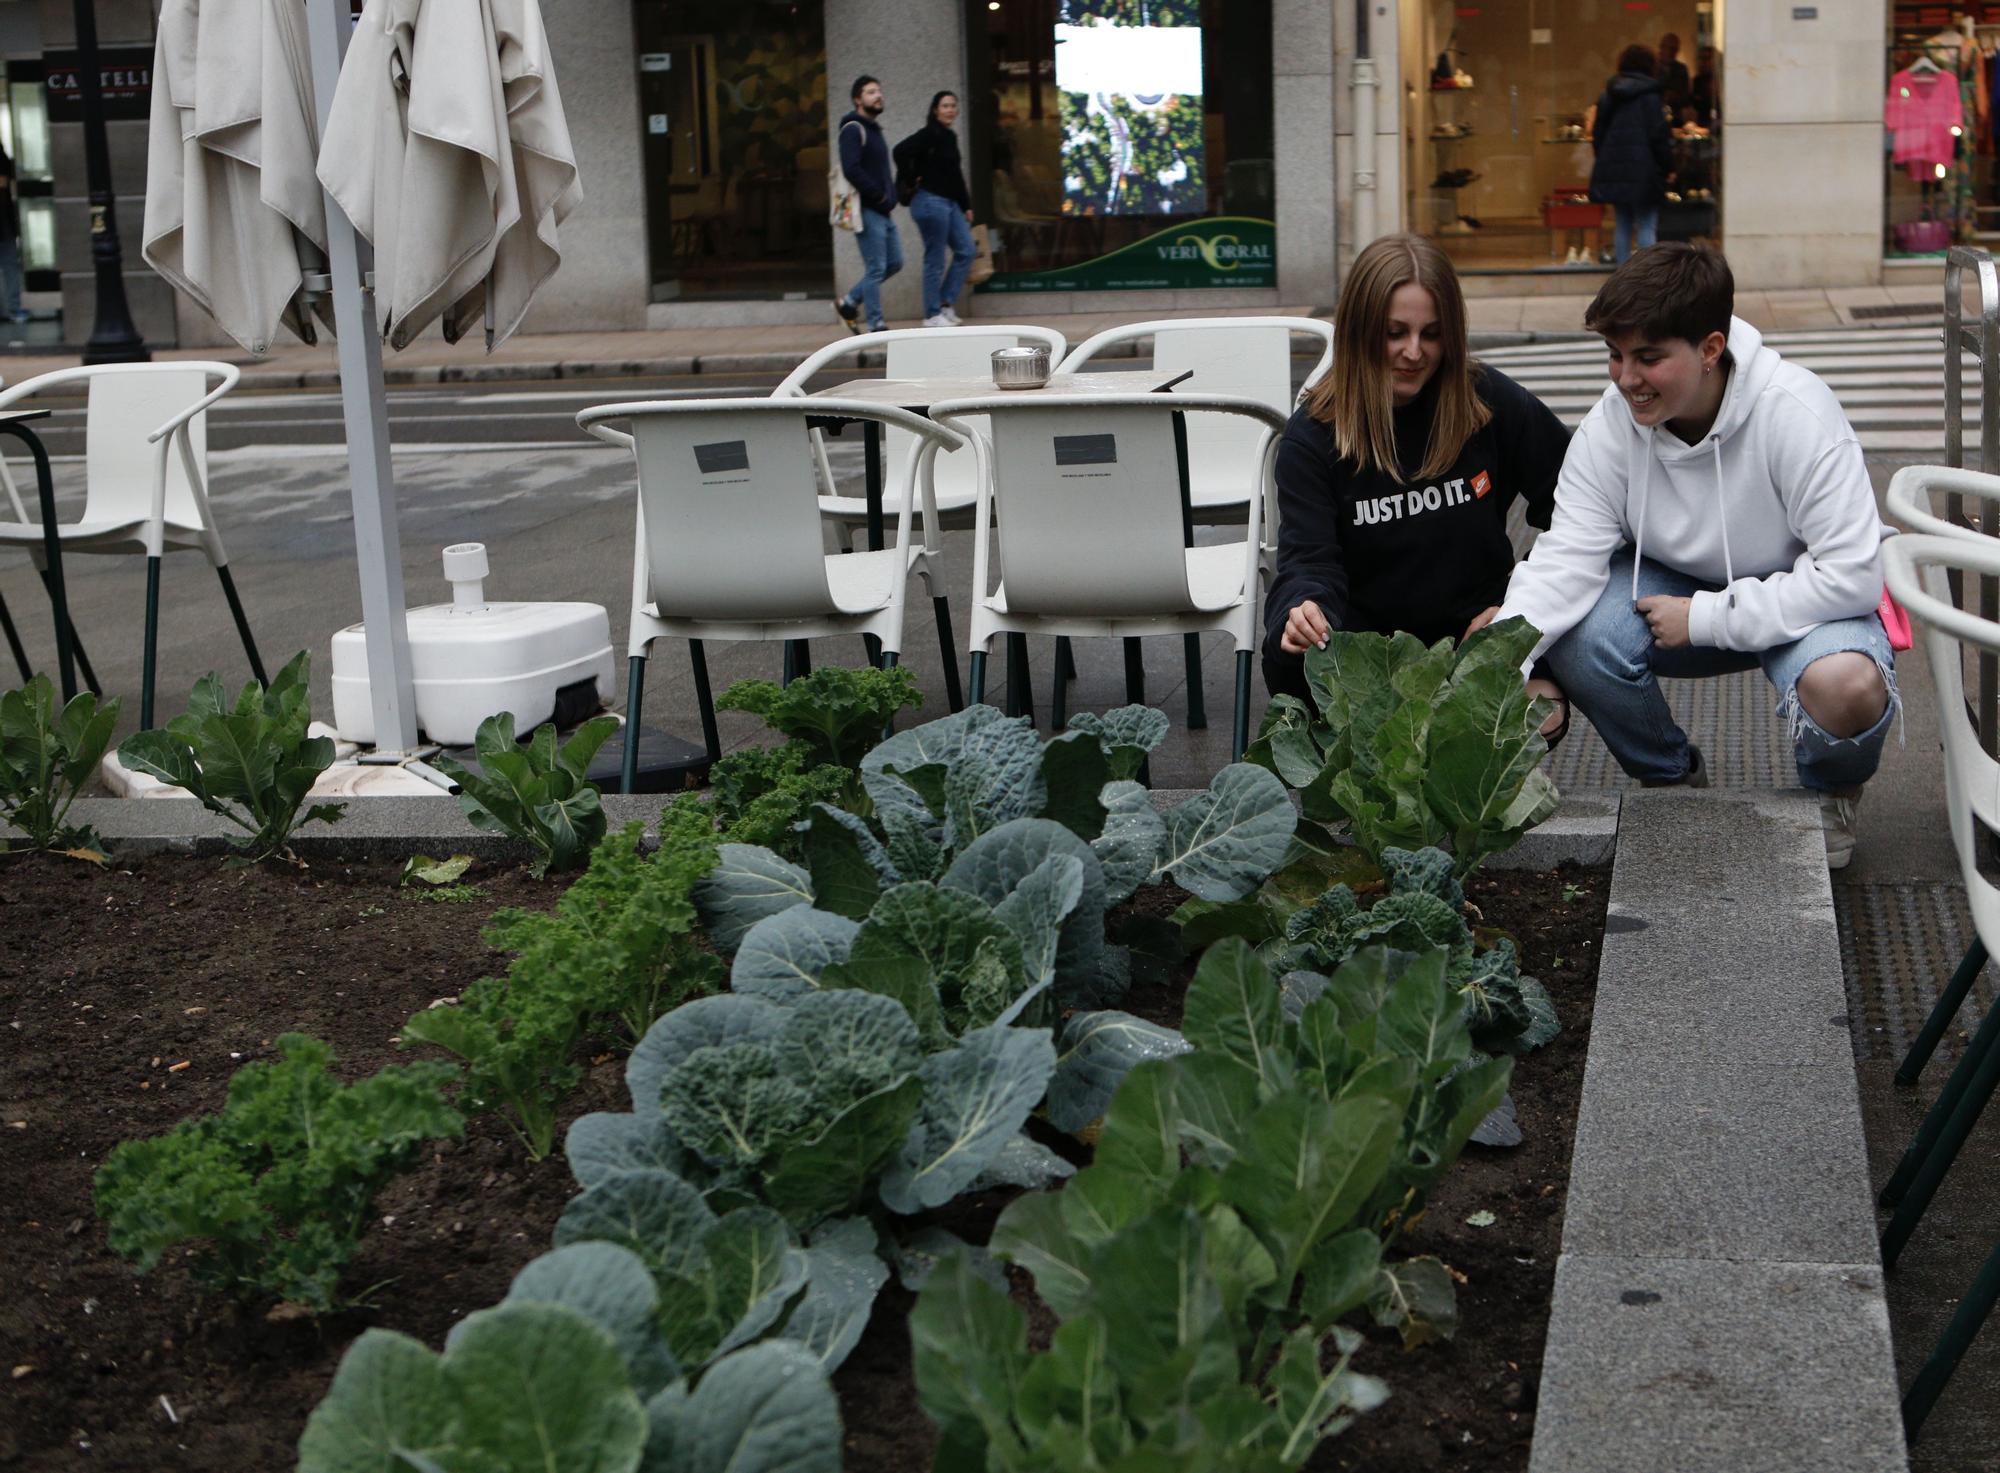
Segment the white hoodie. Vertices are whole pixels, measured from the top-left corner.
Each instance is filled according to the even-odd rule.
[[[1753,653],[1793,641],[1822,623],[1875,612],[1883,588],[1879,551],[1884,533],[1859,443],[1832,391],[1811,371],[1784,362],[1751,325],[1732,318],[1727,342],[1734,366],[1716,422],[1699,443],[1689,446],[1664,425],[1651,429],[1638,425],[1617,386],[1609,386],[1573,437],[1558,480],[1552,524],[1514,571],[1498,617],[1522,615],[1543,632],[1536,657],[1582,620],[1605,589],[1611,557],[1621,546],[1722,590],[1692,595],[1688,635],[1692,645]]]

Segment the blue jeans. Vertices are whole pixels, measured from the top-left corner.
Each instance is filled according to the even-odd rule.
[[[881,305],[880,290],[882,283],[899,272],[903,264],[903,253],[898,230],[890,216],[864,205],[861,210],[863,227],[855,237],[864,265],[864,276],[842,299],[849,303],[859,302],[864,306],[869,331],[883,330],[886,324]]]
[[[924,317],[929,318],[955,303],[964,286],[975,252],[969,224],[962,209],[950,200],[925,190],[917,191],[909,208],[921,232],[924,250]],[[948,270],[945,264],[947,248],[953,256]]]
[[[1760,667],[1778,694],[1777,714],[1788,720],[1800,782],[1808,789],[1823,791],[1861,784],[1875,773],[1896,707],[1893,659],[1880,619],[1873,614],[1821,624],[1796,641],[1754,653],[1703,647],[1655,648],[1647,621],[1632,607],[1632,551],[1628,546],[1611,558],[1609,583],[1590,613],[1546,652],[1547,668],[1569,699],[1587,716],[1625,772],[1643,782],[1674,783],[1687,776],[1691,763],[1689,744],[1658,685],[1658,677],[1697,678]],[[1798,701],[1796,685],[1805,668],[1826,655],[1852,651],[1867,655],[1882,673],[1891,696],[1880,719],[1865,732],[1850,738],[1833,737],[1818,725]],[[1639,598],[1660,594],[1683,597],[1716,587],[1646,559],[1640,565]]]
[[[1659,209],[1658,202],[1640,205],[1615,205],[1614,245],[1616,262],[1621,265],[1629,258],[1635,247],[1634,235],[1636,226],[1636,248],[1643,248],[1656,244]]]

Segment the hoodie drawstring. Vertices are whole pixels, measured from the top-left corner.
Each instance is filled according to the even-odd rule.
[[[1735,603],[1733,563],[1731,555],[1727,522],[1727,510],[1724,496],[1721,458],[1720,435],[1712,435],[1709,442],[1713,453],[1714,477],[1718,520],[1720,528],[1725,568],[1725,588],[1729,589],[1728,606],[1733,609]]]
[[[1653,458],[1650,442],[1644,448],[1639,472],[1638,507],[1633,527],[1634,550],[1631,598],[1635,605],[1639,598],[1640,565],[1643,558],[1643,531],[1646,518],[1650,486],[1650,471]]]

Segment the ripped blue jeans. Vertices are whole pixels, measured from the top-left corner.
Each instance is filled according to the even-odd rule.
[[[1612,556],[1609,583],[1589,614],[1546,652],[1548,670],[1578,710],[1587,716],[1625,772],[1642,782],[1675,783],[1687,775],[1691,761],[1689,744],[1658,684],[1658,678],[1700,678],[1760,667],[1778,694],[1777,714],[1788,722],[1801,785],[1819,792],[1859,785],[1874,774],[1896,710],[1893,658],[1881,621],[1875,614],[1823,623],[1796,641],[1754,653],[1703,647],[1656,649],[1646,619],[1633,608],[1631,548]],[[1830,735],[1813,720],[1797,699],[1797,684],[1806,667],[1824,656],[1849,651],[1866,654],[1883,674],[1891,697],[1880,719],[1864,733],[1846,739]],[[1687,596],[1716,587],[1646,559],[1640,563],[1638,596]]]

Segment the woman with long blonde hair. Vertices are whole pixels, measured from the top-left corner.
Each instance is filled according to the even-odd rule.
[[[1473,617],[1499,600],[1515,560],[1506,525],[1510,506],[1525,498],[1530,523],[1546,528],[1570,434],[1545,405],[1513,381],[1470,357],[1463,295],[1451,264],[1434,243],[1413,234],[1378,238],[1359,253],[1347,276],[1336,311],[1334,365],[1291,418],[1278,449],[1276,475],[1280,521],[1277,575],[1266,604],[1265,677],[1271,692],[1307,696],[1302,656],[1335,629],[1412,633],[1426,642],[1458,637]]]

